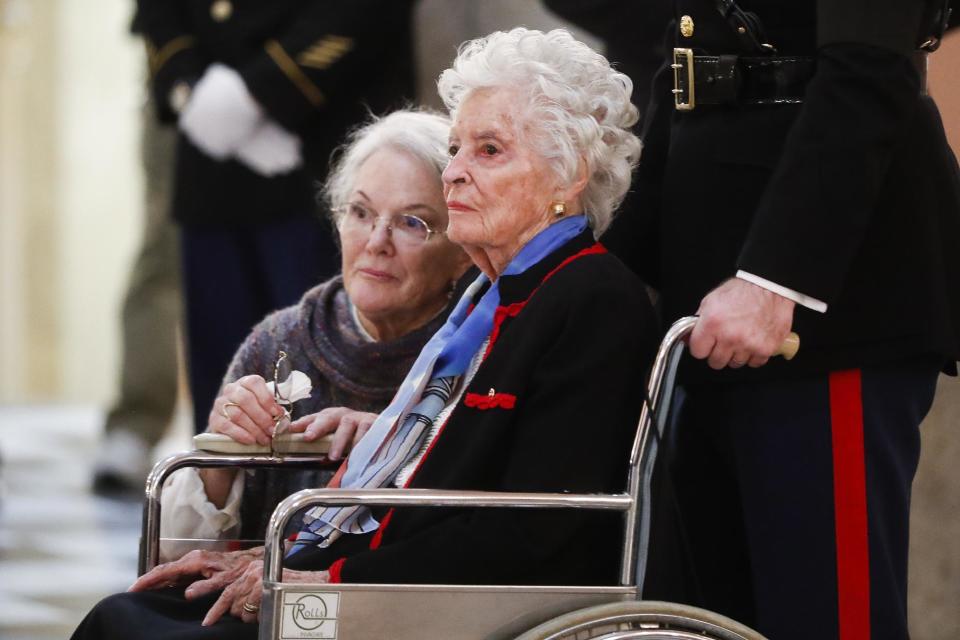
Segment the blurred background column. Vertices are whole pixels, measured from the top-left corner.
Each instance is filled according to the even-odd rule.
[[[142,47],[131,37],[127,37],[130,0],[41,1],[37,0],[0,0],[0,341],[0,402],[8,404],[59,403],[106,404],[112,394],[117,351],[118,305],[141,224],[141,172],[136,156],[141,89]]]

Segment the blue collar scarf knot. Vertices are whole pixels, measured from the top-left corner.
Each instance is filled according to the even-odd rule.
[[[341,483],[342,488],[366,488],[387,486],[404,465],[416,455],[433,422],[451,396],[458,378],[465,373],[470,363],[492,331],[495,312],[500,303],[499,279],[492,283],[471,312],[471,306],[476,295],[490,280],[482,273],[468,288],[445,323],[426,344],[392,400],[350,454]],[[340,533],[366,533],[380,526],[366,507],[315,507],[304,516],[304,525],[290,554],[306,546],[330,544]],[[527,243],[501,273],[506,276],[521,274],[583,232],[587,226],[585,215],[567,217],[547,227]]]

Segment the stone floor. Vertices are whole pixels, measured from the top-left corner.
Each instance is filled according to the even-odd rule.
[[[85,407],[0,407],[0,563],[0,638],[7,640],[61,640],[68,637],[86,611],[103,596],[126,588],[135,579],[141,512],[141,503],[103,499],[89,493],[89,483],[93,454],[102,423],[102,413]],[[184,435],[163,444],[160,449],[178,448],[174,441],[185,443]]]

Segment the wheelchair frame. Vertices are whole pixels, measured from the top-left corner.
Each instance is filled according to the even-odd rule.
[[[516,493],[417,489],[306,489],[281,500],[270,518],[265,539],[263,594],[260,613],[259,640],[384,638],[407,640],[430,638],[536,639],[585,638],[672,640],[765,640],[758,633],[720,615],[681,605],[640,601],[649,535],[650,480],[657,448],[671,404],[676,372],[687,336],[697,321],[694,316],[675,321],[662,341],[648,380],[647,394],[630,454],[627,492],[619,494]],[[618,586],[524,586],[368,584],[295,584],[282,582],[283,532],[297,512],[315,506],[414,506],[474,508],[544,508],[613,510],[622,512],[625,530]],[[148,478],[140,561],[141,574],[156,565],[159,557],[160,494],[164,480],[173,471],[188,466],[288,467],[316,465],[318,458],[299,456],[243,456],[188,452],[160,461]]]

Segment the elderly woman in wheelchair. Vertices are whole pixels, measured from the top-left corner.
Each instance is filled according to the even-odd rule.
[[[639,385],[656,342],[655,318],[641,283],[596,241],[628,187],[640,146],[630,129],[639,116],[630,101],[631,81],[563,30],[544,34],[519,28],[469,43],[439,81],[439,90],[453,117],[443,184],[449,219],[445,237],[461,246],[481,272],[421,352],[393,398],[354,447],[333,484],[344,488],[403,487],[535,492],[623,492],[629,451],[640,408]],[[450,509],[373,510],[359,506],[310,508],[285,560],[284,581],[313,583],[552,584],[608,584],[616,582],[622,531],[619,515],[552,510]],[[73,637],[254,638],[261,596],[262,548],[233,554],[193,555],[145,574],[126,593],[103,600],[90,614]],[[265,396],[260,421],[224,430],[236,436],[267,438],[274,410]],[[374,236],[396,235],[398,220],[381,221],[377,203],[363,204]]]

